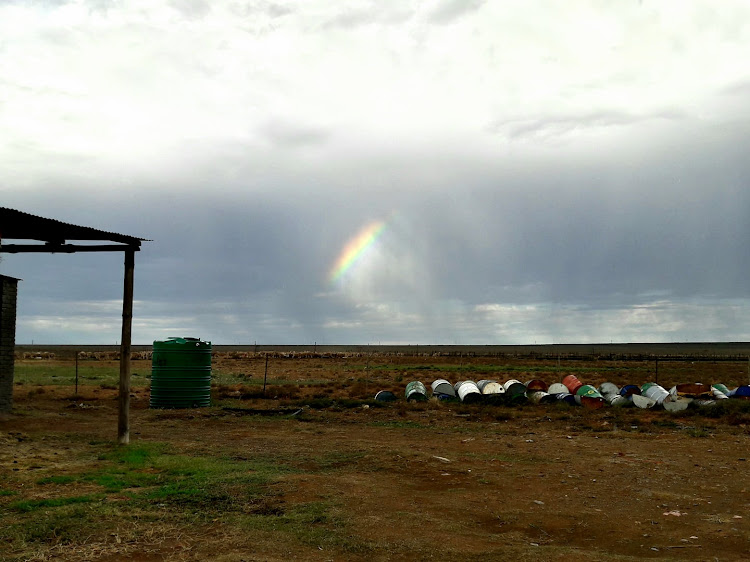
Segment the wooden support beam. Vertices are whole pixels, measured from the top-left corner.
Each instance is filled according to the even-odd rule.
[[[131,248],[125,252],[124,269],[124,280],[122,326],[122,333],[120,355],[120,367],[118,413],[118,443],[126,446],[129,442],[130,421],[129,416],[131,371],[131,344],[134,276],[134,249]]]
[[[0,247],[0,252],[5,253],[66,253],[89,252],[120,251],[139,251],[140,247],[135,245],[121,244],[93,244],[89,245],[73,244],[5,244]]]

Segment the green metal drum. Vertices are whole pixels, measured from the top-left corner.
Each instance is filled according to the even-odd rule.
[[[205,407],[210,405],[211,368],[211,342],[202,341],[197,338],[170,337],[167,341],[153,341],[150,408],[182,408]]]
[[[407,384],[405,391],[405,396],[407,401],[427,401],[426,390],[424,385],[421,381],[412,381]]]

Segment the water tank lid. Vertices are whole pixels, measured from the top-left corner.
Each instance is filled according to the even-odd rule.
[[[154,345],[159,347],[166,346],[189,346],[193,345],[196,347],[211,347],[211,341],[204,341],[199,338],[187,337],[170,337],[165,340],[154,340]]]

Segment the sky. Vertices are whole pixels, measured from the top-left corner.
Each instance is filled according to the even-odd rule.
[[[744,0],[572,0],[568,1],[416,0],[330,2],[320,0],[0,1],[0,206],[72,223],[149,239],[136,255],[133,343],[143,344],[173,336],[199,337],[217,344],[495,344],[724,341],[750,341],[750,157],[750,3]],[[113,344],[120,340],[124,262],[120,253],[1,255],[0,274],[20,278],[16,343]]]

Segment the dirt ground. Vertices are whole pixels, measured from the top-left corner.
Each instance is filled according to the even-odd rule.
[[[325,500],[345,528],[340,541],[315,545],[263,529],[239,533],[227,518],[176,528],[154,524],[154,533],[124,547],[116,542],[120,528],[76,545],[41,541],[28,559],[45,560],[502,560],[750,560],[750,479],[746,473],[750,456],[750,415],[743,413],[714,417],[694,411],[679,416],[662,411],[605,408],[597,411],[558,405],[490,406],[436,402],[406,403],[401,398],[407,381],[419,379],[427,385],[437,378],[476,378],[428,368],[449,361],[442,358],[361,357],[356,359],[300,358],[274,361],[273,376],[284,383],[269,386],[265,397],[259,394],[263,365],[256,357],[216,357],[215,369],[225,376],[212,390],[212,407],[192,410],[150,410],[148,386],[134,386],[131,401],[131,444],[159,442],[193,454],[230,454],[238,458],[275,455],[294,459],[299,469],[275,479],[272,509]],[[0,488],[42,494],[35,488],[40,476],[73,472],[83,463],[89,444],[117,438],[117,391],[98,385],[81,386],[73,399],[70,386],[16,387],[14,412],[0,417]],[[663,386],[681,382],[741,384],[745,366],[719,362],[661,365]],[[652,367],[619,362],[596,365],[576,376],[588,383],[643,384]],[[559,382],[558,363],[517,360],[512,378]],[[380,408],[361,402],[383,388],[395,391],[400,401]],[[500,358],[451,359],[457,365],[508,363]],[[10,547],[0,539],[0,559],[11,559]],[[0,516],[12,518],[6,502],[0,504]]]

